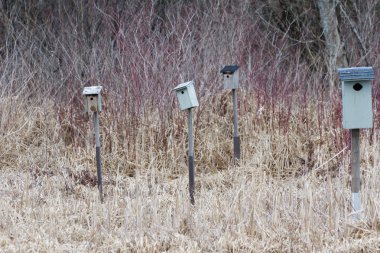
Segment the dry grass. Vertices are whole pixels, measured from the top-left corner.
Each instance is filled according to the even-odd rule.
[[[230,161],[232,144],[227,117],[216,109],[208,110],[203,108],[203,115],[197,114],[199,122],[196,129],[196,207],[191,207],[188,199],[185,148],[186,126],[175,125],[169,130],[167,154],[155,149],[153,127],[141,128],[137,143],[142,155],[132,161],[115,151],[109,151],[103,146],[105,177],[105,203],[100,203],[95,181],[94,151],[90,140],[87,148],[66,146],[59,134],[61,127],[51,104],[47,103],[42,107],[31,107],[19,101],[17,113],[7,115],[13,123],[3,127],[2,161],[8,161],[1,171],[1,198],[0,245],[3,252],[27,251],[82,252],[94,251],[109,252],[285,252],[293,251],[300,252],[320,251],[329,252],[375,252],[379,250],[379,184],[379,160],[375,154],[380,152],[378,144],[368,142],[370,132],[365,131],[362,136],[363,204],[365,217],[362,222],[352,223],[350,216],[350,199],[349,150],[345,148],[335,154],[327,142],[320,140],[317,133],[312,134],[302,130],[303,125],[291,117],[287,134],[271,130],[270,123],[262,124],[262,128],[253,129],[251,121],[256,113],[255,103],[246,104],[249,112],[241,116],[240,125],[242,136],[243,161],[236,168]],[[133,178],[125,169],[124,164],[134,164]],[[103,139],[112,138],[106,136],[107,122],[102,121]],[[91,124],[89,123],[87,136],[91,139]],[[181,131],[180,137],[175,137],[177,131]],[[325,132],[326,140],[331,133]],[[155,121],[149,116],[146,120]],[[178,114],[181,119],[186,115]],[[378,138],[375,132],[374,141]]]

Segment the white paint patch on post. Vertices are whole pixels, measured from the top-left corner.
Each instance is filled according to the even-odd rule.
[[[358,211],[358,207],[362,208],[361,207],[360,198],[360,187],[361,189],[360,182],[360,129],[351,129],[351,160],[352,180],[351,187],[352,193],[353,199],[352,197],[353,202],[352,203],[353,211],[354,213]],[[358,215],[354,215],[353,220],[358,220],[359,216]]]
[[[361,213],[362,209],[361,204],[361,199],[360,192],[356,192],[352,193],[352,198],[353,216],[353,220],[356,221],[361,219]]]

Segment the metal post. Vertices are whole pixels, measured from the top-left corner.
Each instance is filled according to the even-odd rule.
[[[192,112],[192,108],[189,108],[188,111],[188,156],[189,176],[189,187],[190,201],[193,206],[195,203],[194,195],[195,191],[195,182],[194,161],[194,148],[193,131]]]
[[[102,179],[101,161],[100,152],[100,143],[99,124],[98,113],[94,111],[93,116],[95,132],[96,151],[96,155],[97,175],[97,181],[99,192],[101,202],[103,203],[103,198]]]
[[[234,156],[235,160],[240,160],[240,138],[238,130],[238,120],[237,105],[238,107],[237,98],[237,93],[236,89],[232,89],[233,103],[233,114],[234,132],[233,140],[234,148]]]
[[[352,183],[351,187],[352,193],[352,206],[354,214],[353,216],[353,220],[359,220],[360,218],[360,214],[358,213],[361,209],[360,185],[360,130],[358,129],[351,129],[351,159],[352,179]]]

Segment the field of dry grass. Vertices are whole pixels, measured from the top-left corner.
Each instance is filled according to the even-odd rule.
[[[341,96],[337,77],[326,76],[321,52],[316,52],[312,59],[305,57],[304,42],[296,42],[264,22],[245,0],[233,5],[228,1],[217,1],[218,4],[180,1],[166,8],[164,21],[156,18],[153,4],[135,2],[120,12],[116,7],[97,5],[89,17],[95,24],[87,35],[83,30],[80,1],[73,1],[74,9],[64,5],[41,18],[23,17],[16,8],[4,22],[7,34],[5,42],[0,41],[0,174],[0,252],[380,252],[380,208],[379,111],[379,80],[373,81],[374,129],[361,131],[361,155],[363,220],[352,222],[351,194],[350,143],[349,132],[341,127]],[[190,205],[188,194],[186,113],[180,111],[172,90],[177,84],[193,79],[195,83],[200,106],[194,110],[196,185],[195,206]],[[100,204],[96,182],[95,150],[92,121],[83,117],[82,87],[99,84],[104,86],[104,109],[100,115],[100,120],[105,201]],[[239,130],[241,137],[242,160],[236,166],[232,160],[232,98],[230,93],[222,90],[220,70],[224,64],[240,64],[241,77],[239,93]],[[375,36],[364,38],[369,48],[368,56],[377,71],[379,40]],[[357,65],[361,61],[352,53],[350,61]]]
[[[27,251],[50,252],[118,252],[309,252],[313,251],[336,252],[377,252],[380,246],[379,205],[379,160],[377,154],[380,148],[375,141],[369,143],[369,139],[378,140],[377,132],[364,131],[362,135],[362,168],[363,172],[362,191],[364,221],[353,223],[351,218],[350,189],[349,149],[346,145],[337,152],[329,141],[336,133],[332,130],[326,131],[322,140],[313,126],[307,132],[306,125],[299,122],[297,115],[290,117],[287,134],[272,129],[271,124],[277,125],[276,119],[265,122],[265,110],[257,120],[263,120],[262,128],[252,127],[253,114],[258,114],[254,103],[247,103],[247,113],[241,115],[240,122],[243,155],[241,163],[236,167],[231,161],[232,140],[227,116],[218,115],[217,107],[212,110],[204,109],[203,115],[196,114],[200,122],[196,130],[196,204],[193,208],[189,203],[187,187],[186,136],[176,137],[174,128],[186,129],[185,119],[182,127],[175,125],[169,129],[167,153],[154,149],[155,136],[149,126],[140,129],[138,148],[142,155],[134,160],[121,156],[116,152],[109,152],[103,145],[105,203],[100,203],[96,186],[93,140],[85,148],[65,145],[60,134],[61,127],[52,103],[47,102],[40,107],[35,107],[11,97],[3,103],[3,119],[13,123],[2,126],[1,160],[3,164],[1,171],[0,244],[2,252],[23,252]],[[114,137],[107,134],[107,121],[102,117],[102,142]],[[86,135],[92,140],[92,130],[90,122]],[[18,105],[13,111],[9,106],[12,102]],[[314,116],[309,124],[316,125]],[[223,100],[231,97],[218,96]],[[129,173],[125,168],[135,169]],[[186,118],[181,113],[177,118]],[[246,96],[242,93],[242,102]]]

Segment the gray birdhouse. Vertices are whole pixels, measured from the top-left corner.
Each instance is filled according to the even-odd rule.
[[[183,110],[199,106],[199,105],[195,91],[194,85],[194,81],[190,81],[185,83],[180,84],[174,88],[174,92],[175,90],[180,105],[180,109]]]
[[[239,85],[239,66],[235,65],[227,65],[220,71],[223,75],[224,79],[223,81],[224,85],[224,89],[237,89]]]
[[[371,95],[371,80],[375,80],[373,67],[356,67],[354,68],[344,68],[338,69],[339,77],[342,82],[342,95],[343,117],[343,128],[348,129],[373,128],[372,96]]]
[[[101,112],[102,108],[101,98],[101,94],[102,86],[92,86],[88,87],[85,87],[83,91],[84,101],[85,113],[87,114],[91,112]]]

